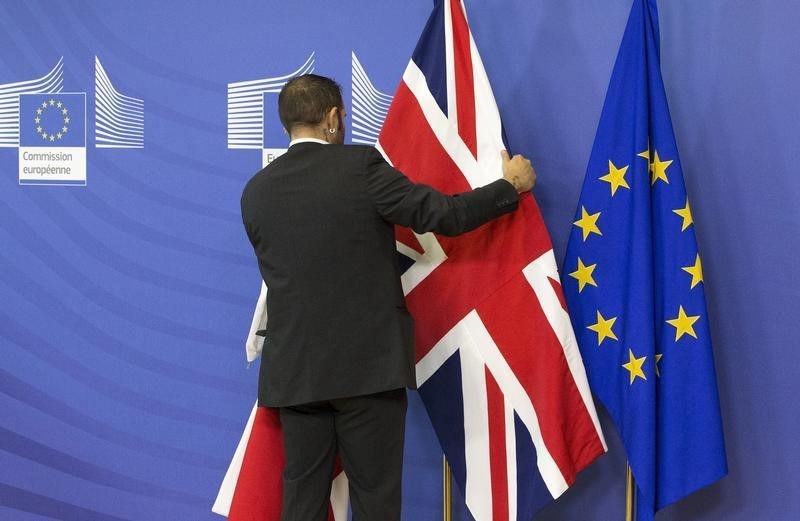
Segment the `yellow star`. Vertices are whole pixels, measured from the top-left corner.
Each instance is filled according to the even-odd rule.
[[[37,126],[37,132],[40,133],[42,132],[42,128],[41,126]]]
[[[40,118],[37,116],[34,121],[35,121],[36,124],[40,123]]]
[[[701,317],[699,315],[695,316],[687,316],[682,306],[679,306],[679,312],[678,317],[670,320],[666,320],[666,322],[676,328],[676,334],[675,341],[679,340],[684,334],[688,334],[696,339],[698,338],[693,328],[693,324]]]
[[[631,349],[629,349],[629,361],[621,366],[629,371],[630,377],[629,383],[632,385],[635,379],[639,377],[646,381],[646,377],[642,369],[642,365],[646,359],[646,356],[639,358],[635,358],[634,354],[633,354]]]
[[[37,115],[41,115],[42,114],[42,110],[41,108],[37,108]]]
[[[585,285],[589,284],[597,287],[597,284],[591,275],[598,264],[594,264],[587,266],[585,266],[580,258],[578,258],[578,266],[577,270],[569,274],[572,277],[578,280],[579,284],[579,294],[583,290]]]
[[[50,141],[54,141],[55,140],[55,136],[52,134],[50,134],[49,139]]]
[[[48,137],[48,134],[46,133],[42,133],[42,137],[45,141]]]
[[[609,159],[608,163],[609,167],[609,172],[598,179],[609,183],[610,185],[612,198],[614,196],[616,191],[619,187],[630,188],[625,179],[625,175],[629,166],[625,166],[618,169]]]
[[[693,224],[693,220],[688,199],[687,198],[685,207],[673,210],[673,213],[677,214],[683,218],[682,228],[681,231],[685,231],[688,227]]]
[[[657,377],[660,377],[660,373],[658,365],[663,356],[663,354],[657,354],[659,353],[655,354],[655,369]]]
[[[62,106],[62,102],[60,101],[58,102],[57,102],[56,106],[59,108],[63,107]]]
[[[593,324],[586,328],[596,332],[598,336],[598,346],[602,344],[602,341],[606,338],[610,338],[614,340],[619,340],[612,329],[612,328],[617,318],[613,317],[605,319],[598,310],[597,313],[597,323]]]
[[[70,122],[70,118],[69,117],[65,117],[64,119],[64,123],[67,124]]]
[[[63,115],[66,115],[68,113],[68,109],[67,108],[63,108],[61,112],[62,112]]]
[[[670,184],[666,174],[666,169],[670,166],[673,161],[672,160],[666,161],[661,161],[657,151],[655,151],[653,160],[650,164],[651,180],[651,185],[655,184],[657,180],[662,179],[665,183]]]
[[[63,128],[62,126],[62,132],[65,133],[68,131],[68,127],[64,126]]]
[[[591,233],[595,233],[602,236],[602,234],[596,224],[601,212],[598,212],[590,215],[582,205],[581,210],[582,215],[580,219],[574,222],[574,224],[583,230],[583,241],[585,242],[587,238]]]
[[[56,135],[58,140],[62,139],[62,135],[61,133],[57,133]]]
[[[46,101],[42,103],[42,108],[47,108],[47,103]]]
[[[637,154],[637,157],[641,157],[648,160],[648,162],[650,161],[650,157],[649,140],[648,141],[648,146],[646,150]]]
[[[49,105],[52,106],[55,104],[55,100],[51,99],[49,101]]]
[[[682,267],[682,270],[692,275],[691,289],[693,289],[698,283],[703,282],[703,275],[701,263],[700,259],[699,254],[697,254],[695,264],[692,266]]]

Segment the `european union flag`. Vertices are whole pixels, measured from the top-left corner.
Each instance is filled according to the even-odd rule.
[[[565,293],[592,390],[610,412],[621,436],[637,485],[638,520],[652,519],[655,511],[726,475],[727,468],[704,290],[702,266],[660,70],[658,17],[655,0],[634,0],[607,92],[565,259]]]
[[[86,141],[85,121],[86,115],[84,93],[48,93],[44,94],[20,94],[20,146],[27,147],[85,147]]]

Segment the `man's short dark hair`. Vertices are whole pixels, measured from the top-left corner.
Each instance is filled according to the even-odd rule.
[[[279,115],[284,128],[291,134],[294,128],[298,126],[312,126],[320,123],[328,112],[335,107],[342,108],[343,104],[340,86],[333,79],[313,74],[307,74],[290,79],[282,89],[279,95],[278,102]]]

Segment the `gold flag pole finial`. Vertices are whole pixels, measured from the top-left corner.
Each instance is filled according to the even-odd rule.
[[[446,458],[443,455],[443,517],[444,521],[451,521],[452,515],[452,507],[451,484],[452,483],[451,476],[451,470]]]
[[[625,517],[625,521],[634,521],[635,517],[635,482],[629,462],[626,466],[626,498]]]

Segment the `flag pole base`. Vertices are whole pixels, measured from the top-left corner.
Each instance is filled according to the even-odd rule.
[[[443,521],[451,521],[452,517],[452,492],[451,488],[452,484],[452,472],[446,458],[443,455]]]
[[[625,521],[634,521],[636,512],[635,497],[635,491],[636,485],[629,462],[626,465],[626,493],[625,516]]]

